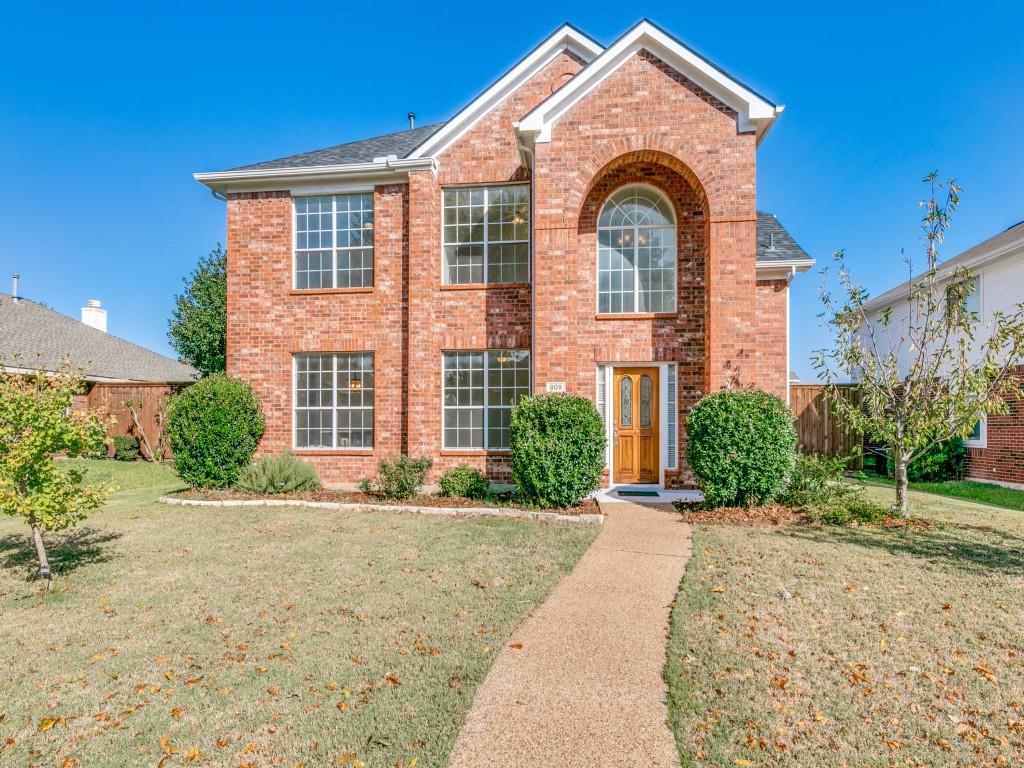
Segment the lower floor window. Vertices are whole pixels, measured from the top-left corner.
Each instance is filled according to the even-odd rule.
[[[447,351],[443,356],[443,448],[506,449],[510,444],[510,420],[512,408],[530,389],[530,366],[529,351],[525,350]]]
[[[373,447],[374,417],[374,360],[372,352],[297,354],[294,359],[294,383],[295,401],[294,418],[295,432],[294,439],[296,448],[369,448]]]

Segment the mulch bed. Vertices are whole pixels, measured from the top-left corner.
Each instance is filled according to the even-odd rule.
[[[601,514],[596,502],[590,499],[583,500],[577,507],[561,509],[535,508],[517,505],[504,498],[479,500],[423,494],[406,500],[384,499],[376,495],[353,491],[324,490],[281,494],[271,496],[245,493],[220,489],[193,489],[171,495],[178,498],[202,500],[229,501],[234,500],[263,500],[272,499],[397,506],[449,508],[481,508],[504,507],[523,510],[568,515]]]
[[[681,502],[676,502],[675,507],[681,514],[683,521],[703,525],[732,525],[756,527],[773,527],[794,524],[812,525],[816,524],[799,510],[779,504],[751,507],[704,508],[700,504]],[[859,526],[892,529],[904,529],[922,531],[931,529],[934,525],[931,521],[918,518],[904,519],[897,516],[888,516],[878,522],[851,522],[849,527]]]

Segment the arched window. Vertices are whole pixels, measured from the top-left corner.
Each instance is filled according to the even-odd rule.
[[[676,238],[675,219],[671,205],[659,192],[648,186],[636,184],[623,187],[615,192],[602,207],[598,221],[598,313],[625,313],[676,312]]]

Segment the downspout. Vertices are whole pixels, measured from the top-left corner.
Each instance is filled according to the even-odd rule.
[[[535,204],[534,151],[527,146],[517,134],[517,145],[525,165],[529,172],[529,187],[530,191],[529,204],[530,238],[529,242],[530,274],[530,332],[531,394],[535,394],[533,383],[536,373],[536,349],[535,345],[536,335],[535,293],[536,277],[535,236]]]

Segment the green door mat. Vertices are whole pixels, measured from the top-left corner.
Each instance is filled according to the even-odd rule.
[[[618,490],[617,493],[620,496],[647,497],[658,497],[659,495],[658,491],[640,490]]]

